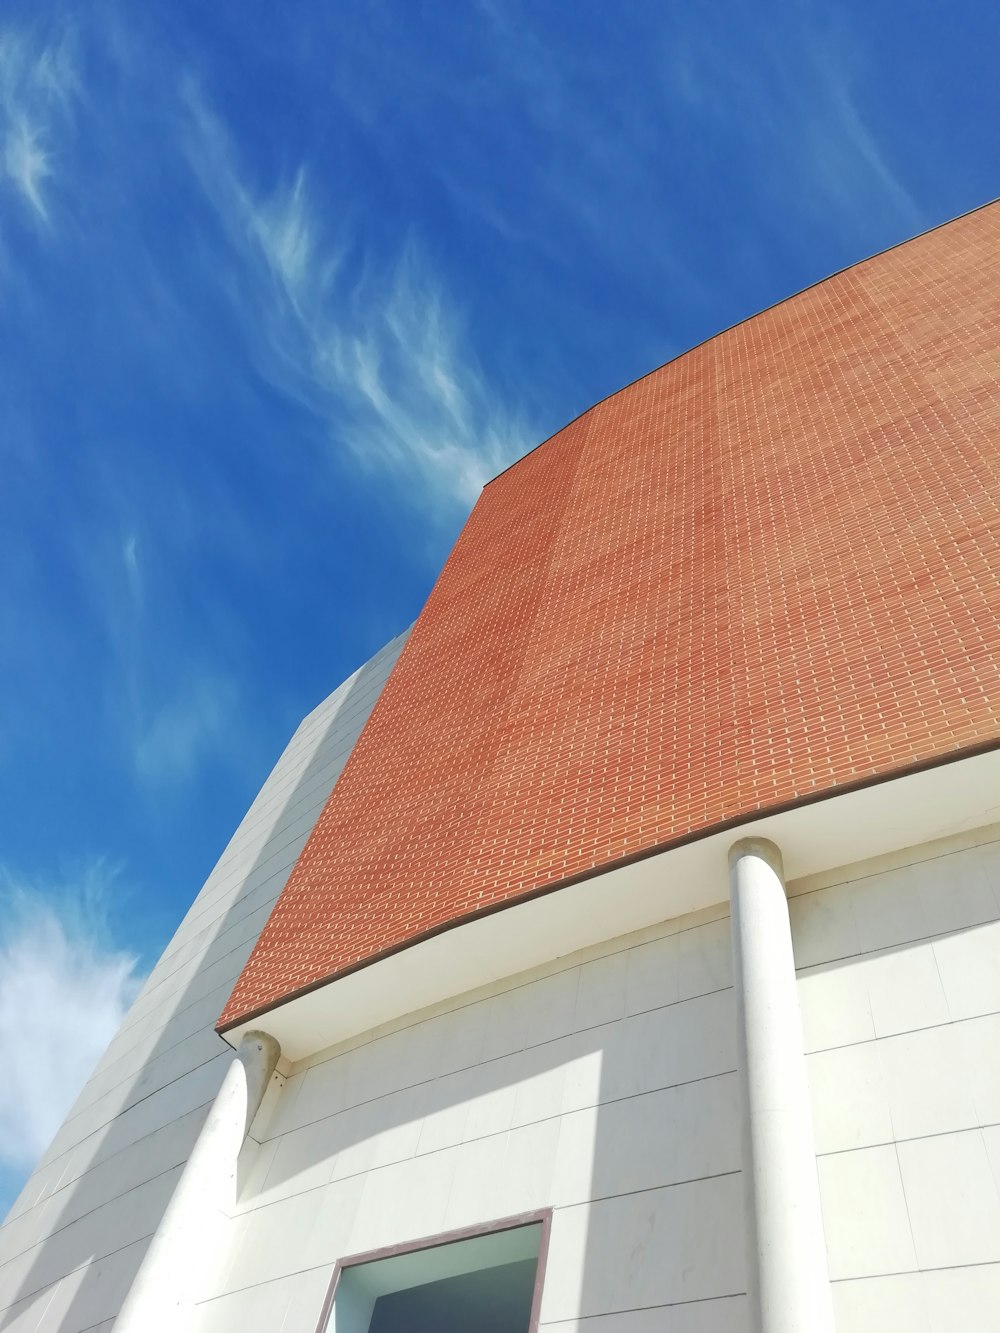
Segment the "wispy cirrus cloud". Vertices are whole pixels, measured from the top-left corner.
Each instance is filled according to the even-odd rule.
[[[111,944],[107,927],[108,911],[117,875],[106,863],[96,860],[68,881],[55,886],[36,884],[6,867],[0,867],[0,1054],[4,1075],[0,1088],[0,1173],[17,1173],[31,1166],[48,1144],[138,992],[142,980],[135,957]]]
[[[915,233],[929,223],[864,108],[862,62],[844,18],[833,11],[812,12],[807,6],[780,31],[758,24],[733,32],[705,23],[677,33],[669,45],[667,71],[677,98],[706,122],[715,122],[736,141],[745,141],[752,158],[782,169],[778,175],[787,207],[793,214],[832,217],[840,225],[867,225],[875,211],[896,227]]]
[[[163,623],[175,615],[178,590],[164,585],[149,557],[150,536],[135,526],[125,526],[116,538],[81,555],[81,565],[88,569],[88,585],[114,657],[118,689],[108,704],[135,775],[147,789],[180,789],[209,764],[233,761],[242,754],[246,737],[236,681],[197,644],[160,640],[156,653],[149,650]]]
[[[242,697],[235,673],[200,635],[195,635],[184,621],[191,593],[186,584],[164,572],[162,552],[156,550],[157,534],[132,508],[134,497],[124,492],[117,497],[119,511],[110,530],[96,534],[88,528],[79,533],[74,548],[80,591],[90,610],[92,628],[104,642],[113,685],[105,692],[106,721],[132,776],[146,792],[181,791],[208,767],[245,763],[252,726],[241,710]],[[109,478],[106,490],[113,493],[114,480]]]
[[[132,726],[132,758],[138,776],[151,786],[173,785],[187,781],[209,761],[240,747],[233,745],[233,733],[237,730],[238,696],[233,683],[216,675],[192,679],[171,697],[162,700]]]
[[[59,167],[61,142],[73,124],[76,104],[81,92],[73,33],[68,29],[49,43],[28,32],[10,28],[0,31],[0,143],[2,147],[2,179],[39,222],[50,223],[50,192]]]
[[[139,553],[139,539],[136,531],[131,531],[124,538],[122,542],[122,559],[124,564],[130,597],[133,604],[136,608],[141,610],[144,600],[144,582]]]
[[[423,482],[430,495],[468,504],[486,481],[526,449],[531,440],[520,414],[507,406],[491,386],[469,345],[462,315],[432,274],[413,240],[404,243],[393,262],[380,267],[369,254],[359,256],[347,234],[335,234],[315,199],[305,167],[268,192],[253,189],[240,168],[239,154],[224,127],[195,89],[188,87],[190,161],[217,216],[237,264],[231,292],[246,313],[246,326],[254,332],[254,351],[261,374],[315,412],[329,426],[330,438],[347,446],[364,466]]]

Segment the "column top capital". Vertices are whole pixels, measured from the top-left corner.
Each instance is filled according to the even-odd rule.
[[[753,836],[740,839],[731,845],[728,855],[730,869],[734,868],[737,862],[748,856],[763,860],[784,883],[784,873],[781,849],[774,842],[766,838]]]

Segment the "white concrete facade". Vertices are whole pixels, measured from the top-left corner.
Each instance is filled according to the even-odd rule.
[[[790,904],[830,1273],[838,1333],[985,1333],[1000,1327],[1000,828],[994,828],[795,884]]]
[[[201,1308],[197,1333],[250,1333],[277,1328],[312,1330],[337,1258],[547,1207],[555,1209],[540,1317],[544,1328],[617,1328],[626,1310],[645,1309],[653,1327],[727,1330],[745,1327],[745,1276],[740,1167],[740,1121],[728,910],[719,907],[599,946],[380,1029],[303,1062],[290,1076],[262,1134],[262,1148],[248,1174],[231,1242],[229,1263]]]
[[[233,1214],[239,1193],[238,1162],[277,1067],[281,1048],[269,1035],[252,1031],[244,1037],[223,1076],[222,1083],[172,1191],[170,1201],[158,1224],[116,1319],[117,1333],[172,1333],[190,1326],[195,1306],[226,1253],[228,1223]]]
[[[547,1206],[555,1210],[542,1307],[543,1328],[606,1333],[748,1333],[738,1057],[728,912],[722,904],[563,959],[343,1043],[297,1065],[273,1107],[232,1224],[229,1262],[199,1308],[198,1333],[313,1328],[337,1258]],[[838,1333],[992,1331],[1000,1305],[1000,829],[992,828],[791,884],[790,908],[835,1323]]]
[[[716,901],[691,910],[671,906],[680,890],[664,891],[664,919],[566,951],[553,946],[549,960],[367,1028],[291,1064],[281,1061],[238,1163],[237,1197],[223,1223],[219,1254],[184,1320],[193,1333],[313,1333],[338,1259],[542,1209],[553,1210],[540,1325],[561,1333],[751,1333],[745,1246],[740,1048],[725,857],[705,847],[702,861],[671,861],[676,885],[697,868],[702,902],[714,882]],[[1000,1303],[1000,826],[991,825],[790,881],[786,889],[793,955],[782,965],[801,1012],[801,1041],[835,1327],[839,1333],[996,1333]],[[0,1330],[110,1333],[233,1057],[212,1026],[397,655],[403,638],[390,645],[302,724],[0,1232]],[[811,829],[825,831],[839,805],[857,830],[865,793],[853,793],[785,824],[798,840],[785,864],[809,864]],[[547,907],[512,907],[491,920],[533,920]],[[588,903],[601,882],[577,888]],[[776,820],[760,832],[782,842]]]
[[[214,1023],[407,637],[394,639],[303,720],[148,979],[125,1020],[0,1229],[0,1329],[28,1333],[95,1333],[110,1330],[233,1056],[214,1032]]]

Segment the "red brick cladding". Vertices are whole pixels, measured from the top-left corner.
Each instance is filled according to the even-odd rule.
[[[482,494],[219,1022],[224,1026],[445,924],[725,821],[1000,739],[1000,207],[994,205],[842,273],[696,348],[590,410],[489,485]]]

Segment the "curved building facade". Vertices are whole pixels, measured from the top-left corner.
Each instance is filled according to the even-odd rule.
[[[997,213],[986,209],[857,266],[714,338],[592,408],[486,487],[226,1009],[221,1027],[448,925],[723,826],[993,744],[1000,733],[1000,657],[993,631],[999,617],[1000,498],[997,292],[1000,278]]]
[[[0,1329],[385,1332],[460,1329],[705,1333],[995,1330],[1000,1288],[1000,208],[994,204],[845,271],[717,336],[595,406],[486,486],[416,623],[303,724],[0,1234]]]

